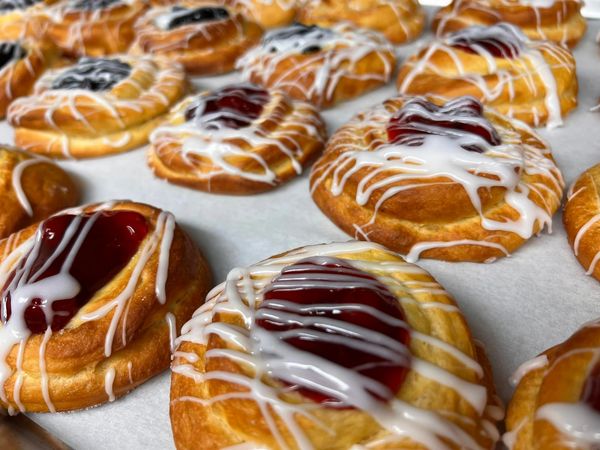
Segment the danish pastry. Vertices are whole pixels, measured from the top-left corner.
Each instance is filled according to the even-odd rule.
[[[46,9],[50,20],[47,29],[47,35],[62,51],[65,55],[73,57],[88,56],[96,57],[125,52],[130,46],[134,38],[134,23],[145,11],[148,7],[145,1],[139,0],[62,0],[62,1]]]
[[[282,254],[252,266],[231,270],[225,282],[211,291],[206,302],[183,327],[172,366],[171,421],[177,449],[265,448],[330,449],[370,448],[381,449],[493,448],[498,437],[495,422],[503,417],[503,409],[494,393],[490,369],[483,350],[474,343],[469,328],[453,300],[430,275],[377,244],[353,242],[305,247]]]
[[[401,93],[414,95],[435,94],[451,97],[463,95],[472,95],[493,106],[502,113],[536,126],[546,124],[551,128],[562,125],[563,116],[576,107],[578,88],[574,58],[568,50],[559,45],[546,41],[530,41],[513,25],[503,23],[488,27],[472,27],[461,30],[433,42],[408,59],[401,68],[398,77],[398,86]]]
[[[121,55],[113,58],[82,58],[73,66],[47,72],[35,85],[33,95],[18,99],[9,106],[8,119],[15,129],[15,141],[17,145],[30,151],[59,158],[80,158],[100,156],[124,151],[135,148],[146,143],[150,133],[187,91],[187,83],[184,70],[179,64],[163,59],[154,59],[150,56],[138,57]]]
[[[600,258],[600,215],[599,191],[600,179],[600,165],[596,165],[583,173],[570,189],[563,216],[564,223],[569,242],[573,249],[575,255],[588,274],[600,280],[600,266],[598,262]]]
[[[48,67],[55,59],[56,53],[54,48],[43,44],[36,44],[30,41],[25,41],[16,40],[12,41],[0,41],[0,119],[5,118],[7,109],[10,103],[16,98],[29,94],[37,80]]]
[[[39,221],[58,211],[76,204],[78,197],[78,191],[72,179],[60,168],[50,161],[22,151],[16,148],[0,145],[0,205],[0,239],[5,238],[12,233],[31,224]]]
[[[508,22],[520,28],[526,36],[533,40],[548,40],[572,47],[576,45],[586,32],[586,22],[580,11],[582,7],[582,2],[578,0],[555,0],[536,2],[513,0],[453,0],[450,5],[440,9],[434,18],[432,26],[439,36],[474,25],[491,26],[500,22]]]
[[[522,450],[545,449],[568,449],[583,450],[597,448],[600,443],[600,356],[600,321],[587,324],[564,342],[544,352],[539,356],[521,366],[511,380],[517,387],[509,406],[506,423],[508,432],[502,437],[509,449]]]
[[[560,205],[564,183],[547,146],[527,125],[485,108],[473,97],[462,97],[447,101],[432,97],[397,97],[359,114],[336,132],[330,140],[323,155],[313,167],[310,179],[312,198],[325,214],[344,231],[358,239],[378,242],[405,255],[411,263],[420,257],[454,261],[489,262],[508,255],[545,227],[551,228],[552,216]]]
[[[422,33],[425,21],[425,15],[417,0],[353,0],[349,1],[323,0],[307,0],[299,12],[299,21],[306,24],[314,24],[326,27],[331,26],[341,21],[348,21],[359,27],[371,29],[382,33],[391,42],[395,44],[401,44],[412,40]]]
[[[14,40],[26,38],[41,38],[45,31],[48,20],[41,12],[44,4],[43,0],[2,0],[0,3],[0,40]]]
[[[319,107],[329,107],[341,101],[357,97],[365,92],[388,82],[395,68],[395,56],[393,48],[381,34],[357,28],[348,23],[340,23],[329,29],[295,24],[289,27],[268,32],[260,45],[252,49],[238,61],[237,67],[242,70],[246,80],[263,86],[280,88],[296,99],[308,101]]]
[[[284,93],[278,90],[271,91],[248,84],[238,84],[187,98],[175,108],[166,124],[156,129],[150,139],[149,164],[156,175],[175,183],[210,192],[232,194],[249,194],[268,190],[301,173],[303,167],[315,154],[323,149],[326,141],[326,127],[315,107],[307,103],[291,99]]]
[[[210,283],[209,271],[197,248],[177,225],[171,214],[146,205],[123,201],[66,211],[21,231],[0,243],[0,284],[2,288],[0,315],[0,404],[12,412],[55,412],[90,407],[118,398],[170,365],[170,349],[179,328],[202,302]]]
[[[256,24],[245,19],[239,14],[232,14],[225,8],[211,5],[179,4],[177,6],[153,8],[135,23],[136,38],[130,53],[139,54],[146,53],[163,56],[172,61],[177,61],[183,65],[188,73],[200,75],[219,74],[230,71],[234,68],[236,60],[251,47],[259,43],[263,30]]]
[[[272,28],[281,27],[289,24],[293,21],[300,6],[299,3],[303,0],[219,0],[224,4],[243,14],[260,25],[265,28]]]

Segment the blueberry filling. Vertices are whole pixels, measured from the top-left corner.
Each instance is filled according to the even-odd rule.
[[[2,68],[11,62],[17,60],[22,59],[26,54],[26,50],[21,47],[21,46],[14,42],[0,42],[0,68]]]
[[[70,3],[71,9],[89,11],[93,11],[107,8],[108,7],[121,2],[121,0],[76,0]]]
[[[64,71],[55,79],[51,86],[51,89],[81,89],[93,91],[102,91],[110,89],[116,84],[130,75],[132,66],[117,59],[99,58],[82,58],[75,66]]]
[[[167,19],[164,28],[170,30],[188,24],[199,23],[224,20],[229,18],[229,13],[225,8],[215,7],[203,7],[194,9],[190,9],[179,6],[172,7],[171,14],[166,15]]]
[[[314,25],[308,26],[300,23],[296,23],[288,27],[282,29],[269,32],[265,37],[263,41],[263,45],[268,46],[270,52],[275,53],[281,51],[289,51],[290,49],[302,54],[309,54],[316,53],[322,50],[321,44],[332,37],[333,33],[331,30],[322,28]]]
[[[16,10],[23,10],[32,6],[41,1],[42,0],[0,0],[0,13],[4,13]]]

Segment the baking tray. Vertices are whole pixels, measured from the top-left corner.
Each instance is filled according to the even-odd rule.
[[[424,260],[419,263],[433,274],[458,301],[477,339],[485,343],[493,366],[497,388],[505,402],[511,395],[508,377],[519,364],[567,337],[585,322],[600,316],[600,284],[586,275],[569,248],[559,212],[554,218],[552,234],[543,233],[539,238],[533,238],[512,256],[491,264],[451,263]],[[248,265],[271,255],[302,245],[349,239],[320,212],[308,195],[308,173],[271,192],[254,196],[238,197],[214,195],[170,185],[155,178],[145,163],[146,149],[142,148],[125,154],[92,160],[68,161],[61,164],[76,177],[81,187],[84,203],[126,198],[147,203],[172,211],[201,248],[213,269],[216,281],[221,282],[232,267]],[[170,373],[166,371],[116,402],[84,411],[50,414],[30,414],[31,418],[75,449],[169,449],[174,448],[168,415]],[[579,108],[566,119],[564,128],[539,131],[549,142],[567,183],[571,183],[583,170],[600,161],[600,113],[590,112],[600,94],[600,54],[594,39],[600,28],[600,22],[590,22],[586,37],[575,50],[580,89]],[[393,83],[367,95],[324,112],[330,133],[335,130],[355,113],[394,95]],[[238,73],[195,80],[199,88],[211,88],[239,80]],[[398,49],[399,56],[403,58],[411,54],[431,36],[427,35],[415,43]],[[6,123],[0,123],[2,141],[12,142],[12,131]]]

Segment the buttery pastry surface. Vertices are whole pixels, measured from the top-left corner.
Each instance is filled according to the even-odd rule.
[[[183,65],[188,73],[198,75],[219,74],[231,71],[234,67],[237,60],[247,50],[258,43],[262,34],[262,29],[256,24],[246,19],[240,14],[231,12],[226,8],[217,6],[213,3],[184,2],[173,6],[157,7],[150,10],[135,24],[136,37],[130,53],[160,55],[172,61],[177,61]]]
[[[511,0],[455,0],[450,4],[440,9],[435,16],[432,25],[438,36],[474,25],[490,26],[500,22],[507,22],[517,26],[532,40],[548,40],[572,47],[576,45],[585,33],[587,27],[585,18],[581,14],[582,3],[578,0],[557,0],[549,2],[526,2]]]
[[[502,439],[509,449],[514,450],[554,449],[559,450],[586,450],[596,448],[600,442],[600,366],[600,322],[594,321],[585,325],[565,341],[547,350],[537,357],[525,363],[515,372],[512,381],[517,387],[509,406],[506,423],[507,432]]]
[[[300,6],[300,0],[220,0],[224,5],[229,6],[235,10],[240,12],[265,28],[274,28],[284,26],[290,24],[294,19]]]
[[[600,165],[596,165],[584,172],[571,187],[563,215],[563,219],[569,243],[573,250],[575,255],[588,274],[600,281],[600,267],[598,263],[600,256],[600,202],[599,198],[600,172]]]
[[[322,157],[314,164],[310,179],[312,197],[322,211],[340,228],[357,239],[378,242],[405,255],[410,262],[420,257],[456,261],[489,262],[508,255],[545,227],[551,227],[552,216],[560,205],[564,182],[547,145],[526,124],[511,119],[481,105],[476,99],[469,97],[447,100],[437,97],[414,97],[400,96],[359,114],[332,136]]]
[[[134,38],[134,22],[148,9],[148,4],[142,0],[63,0],[45,9],[49,21],[45,35],[54,42],[62,51],[66,55],[72,57],[89,56],[96,57],[126,52]]]
[[[306,24],[314,24],[327,27],[331,26],[341,21],[348,21],[359,27],[370,29],[380,32],[391,42],[395,44],[401,44],[413,40],[421,34],[425,23],[425,14],[417,0],[351,0],[346,2],[333,0],[305,0],[299,14],[299,22]]]
[[[45,3],[40,0],[4,0],[0,6],[0,40],[13,40],[27,38],[42,38],[47,26],[48,20],[42,13]]]
[[[126,201],[120,201],[69,210],[23,230],[0,243],[0,278],[2,282],[2,317],[0,331],[0,404],[12,413],[66,411],[94,406],[118,398],[169,366],[171,346],[180,327],[202,302],[210,283],[209,270],[197,248],[175,222],[173,216],[150,206]]]
[[[49,71],[36,82],[32,96],[19,98],[9,106],[8,121],[15,129],[15,142],[19,146],[33,152],[59,158],[81,158],[101,156],[126,151],[145,144],[151,131],[161,122],[171,107],[179,101],[187,91],[188,87],[183,66],[165,59],[142,56],[121,55],[108,58],[82,58],[72,66]]]
[[[183,328],[172,367],[171,420],[177,449],[216,449],[239,445],[243,448],[346,449],[362,447],[377,449],[492,448],[498,436],[495,423],[504,415],[493,389],[490,369],[482,348],[475,346],[465,320],[452,299],[427,273],[377,244],[353,242],[303,247],[247,267],[232,270],[224,283],[209,292],[206,303]]]
[[[78,190],[71,177],[53,162],[25,152],[16,148],[5,146],[0,146],[0,205],[0,239],[5,238],[14,232],[31,224],[39,221],[64,208],[74,206],[78,198]]]
[[[171,182],[214,193],[237,194],[250,194],[268,190],[300,174],[304,165],[315,155],[324,148],[327,137],[325,123],[314,106],[291,98],[279,89],[268,90],[248,84],[237,84],[189,97],[174,108],[167,122],[152,132],[148,163],[156,175]]]
[[[330,107],[339,102],[356,97],[389,81],[394,71],[396,59],[393,46],[380,34],[369,30],[359,29],[348,23],[340,23],[330,28],[325,28],[295,24],[285,28],[269,31],[263,38],[262,42],[238,61],[237,68],[242,70],[243,77],[250,82],[268,87],[276,87],[286,92],[294,98],[307,101],[321,108]]]
[[[502,113],[536,126],[546,125],[550,128],[562,125],[564,117],[576,107],[578,89],[575,60],[572,54],[563,46],[547,41],[534,41],[527,38],[513,24],[501,23],[490,27],[476,26],[464,29],[435,40],[405,61],[400,69],[397,82],[400,93],[414,95],[436,94],[448,97],[471,95],[492,106]]]

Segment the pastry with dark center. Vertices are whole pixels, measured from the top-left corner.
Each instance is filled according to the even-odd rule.
[[[250,48],[258,43],[262,34],[262,29],[256,24],[240,14],[231,11],[214,3],[199,4],[191,2],[184,2],[174,6],[154,7],[138,20],[135,27],[136,37],[130,52],[134,54],[151,54],[182,63],[188,73],[199,75],[219,74],[231,71],[234,67],[237,60]]]
[[[63,72],[52,81],[51,89],[76,89],[89,90],[94,92],[99,91],[104,91],[110,89],[116,84],[129,76],[131,72],[131,66],[123,61],[117,59],[99,58],[86,58],[79,59],[77,64],[71,68]]]

